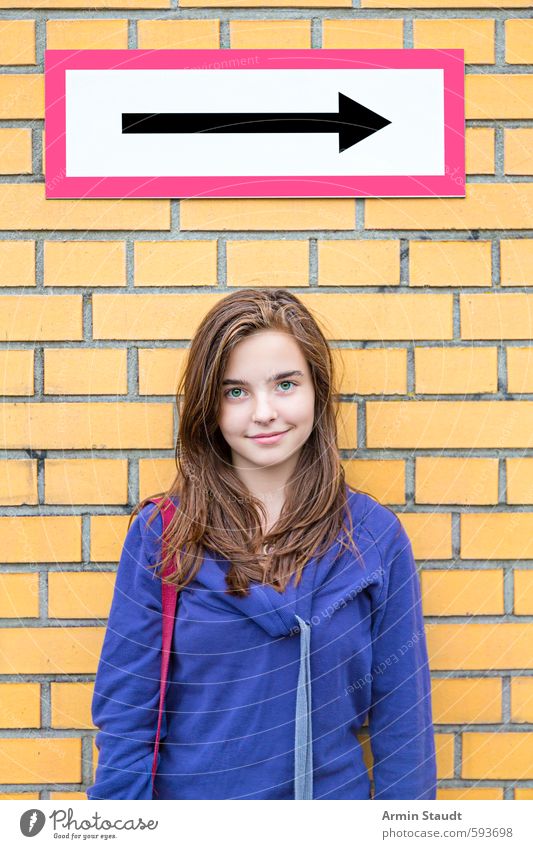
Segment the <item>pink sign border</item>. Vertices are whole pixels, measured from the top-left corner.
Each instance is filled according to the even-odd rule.
[[[460,49],[439,50],[433,49],[277,49],[131,50],[45,50],[46,198],[163,198],[378,197],[465,197],[464,51]],[[232,69],[238,62],[247,70],[261,69],[344,68],[349,65],[359,68],[443,68],[444,78],[445,174],[440,176],[320,176],[280,177],[276,176],[108,177],[67,177],[66,169],[65,71],[71,69],[163,69],[216,67],[231,60]]]

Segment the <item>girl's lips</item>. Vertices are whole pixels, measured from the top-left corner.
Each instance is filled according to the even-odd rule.
[[[288,431],[285,431],[274,435],[266,436],[250,437],[254,441],[260,444],[274,444],[280,441],[282,438]]]

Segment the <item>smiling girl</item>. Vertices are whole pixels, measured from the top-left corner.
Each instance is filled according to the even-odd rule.
[[[92,708],[99,758],[94,784],[87,790],[88,799],[435,799],[436,779],[430,679],[418,576],[409,539],[396,515],[373,497],[346,485],[338,451],[332,354],[314,317],[297,297],[284,289],[237,290],[214,305],[194,334],[177,398],[179,417],[176,478],[157,504],[145,498],[133,511],[118,568],[112,605],[96,678]],[[162,639],[161,574],[171,564],[167,580],[179,590],[156,778],[152,797],[152,766],[158,714]],[[359,736],[367,720],[373,759],[372,784],[366,768]],[[167,556],[162,558],[162,507],[170,501],[176,510],[165,537]]]

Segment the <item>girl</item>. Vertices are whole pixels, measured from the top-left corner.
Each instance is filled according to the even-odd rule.
[[[143,499],[133,512],[117,572],[114,595],[96,678],[92,708],[99,758],[94,784],[88,790],[88,799],[152,799],[151,772],[158,713],[162,628],[161,572],[168,562],[174,566],[169,578],[179,589],[154,799],[369,799],[405,799],[435,799],[436,777],[429,671],[418,576],[409,539],[396,515],[369,495],[346,486],[338,452],[331,351],[314,318],[298,298],[286,290],[250,289],[232,292],[211,309],[195,333],[177,398],[179,414],[176,479],[165,494],[177,507],[168,531],[168,555],[161,564],[162,504]],[[371,787],[358,736],[367,718],[373,759],[373,783]]]

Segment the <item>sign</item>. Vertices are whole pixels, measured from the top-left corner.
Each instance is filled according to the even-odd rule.
[[[46,198],[332,197],[465,196],[464,113],[464,58],[462,50],[382,50],[318,49],[242,50],[45,50]]]

